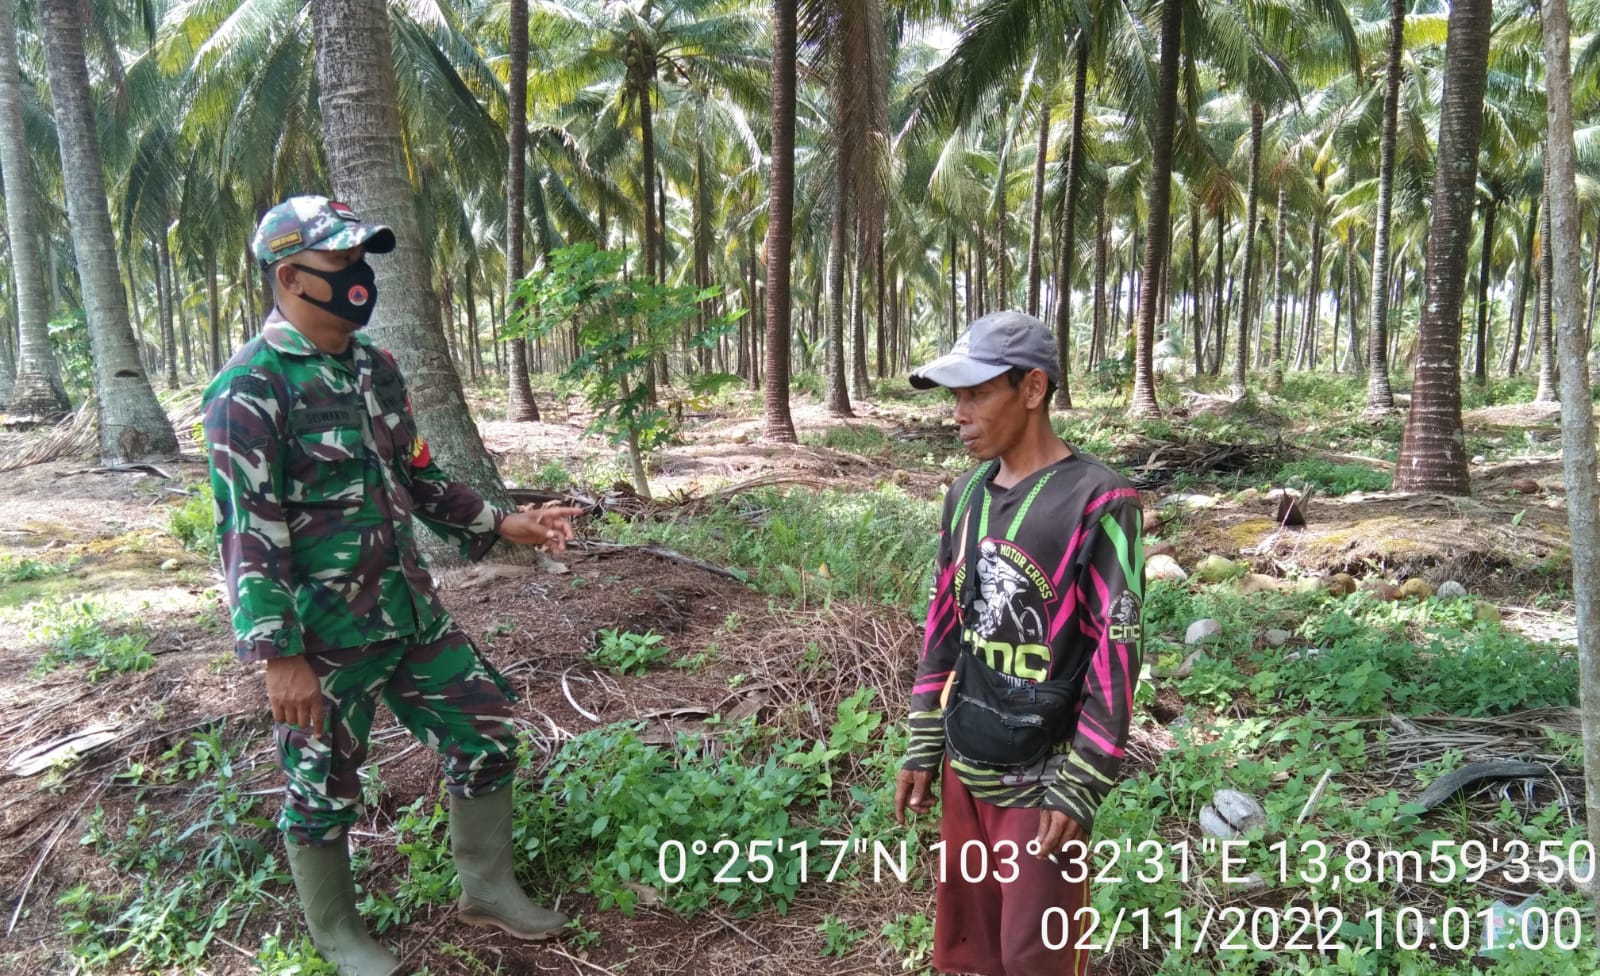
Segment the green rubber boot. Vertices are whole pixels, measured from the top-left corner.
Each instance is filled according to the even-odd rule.
[[[562,914],[533,904],[515,879],[512,837],[512,789],[508,786],[472,800],[451,795],[449,824],[452,852],[463,890],[458,905],[461,920],[476,926],[495,926],[515,937],[526,940],[546,939],[559,933],[569,920]]]
[[[371,937],[357,909],[348,851],[345,841],[341,840],[330,846],[302,846],[286,840],[287,857],[315,948],[328,961],[336,965],[340,976],[392,976],[400,972],[401,961]]]

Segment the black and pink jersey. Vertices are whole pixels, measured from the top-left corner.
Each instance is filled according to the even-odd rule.
[[[1130,726],[1140,662],[1143,585],[1142,512],[1138,494],[1128,481],[1092,457],[1074,449],[1071,456],[1036,472],[1009,489],[995,486],[992,479],[999,461],[982,464],[952,485],[944,505],[924,650],[913,689],[907,769],[937,771],[945,753],[942,719],[944,693],[962,646],[971,646],[991,667],[1027,681],[1067,678],[1083,681],[1075,731],[1049,756],[1023,773],[1002,775],[952,760],[952,768],[975,797],[1000,806],[1041,806],[1065,812],[1088,829],[1101,802],[1115,784]],[[963,547],[968,519],[979,518],[973,604],[963,616],[958,603],[968,568]]]

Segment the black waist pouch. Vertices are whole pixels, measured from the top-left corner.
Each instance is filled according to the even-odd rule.
[[[951,756],[967,764],[996,772],[1018,772],[1036,765],[1075,730],[1079,682],[1066,679],[1032,682],[1013,678],[993,669],[968,649],[959,654],[952,686],[942,714],[946,740]]]

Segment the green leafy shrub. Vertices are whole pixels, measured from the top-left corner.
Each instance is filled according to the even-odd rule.
[[[548,847],[542,853],[597,898],[600,909],[618,908],[630,914],[638,898],[637,884],[661,891],[662,902],[677,912],[692,913],[719,901],[744,914],[771,902],[785,907],[799,890],[798,864],[786,858],[778,863],[790,868],[762,883],[718,884],[715,877],[762,877],[750,842],[809,843],[814,851],[823,837],[819,830],[802,828],[792,817],[791,807],[818,796],[817,776],[782,760],[802,748],[799,740],[780,744],[763,759],[753,725],[721,736],[722,750],[706,754],[697,736],[683,735],[674,751],[643,743],[638,725],[607,726],[577,736],[552,762],[546,784],[531,812],[543,828],[529,832],[525,844]]]
[[[100,620],[102,609],[92,601],[85,600],[53,607],[30,635],[48,647],[33,671],[37,675],[47,673],[71,662],[82,660],[91,662],[87,677],[92,683],[107,675],[146,670],[155,664],[154,657],[147,649],[151,636],[139,629],[118,635],[109,634]]]
[[[187,550],[209,557],[216,557],[217,545],[215,535],[215,510],[210,484],[205,481],[189,487],[189,497],[181,504],[170,509],[168,521],[169,532]]]
[[[583,733],[566,743],[552,760],[538,791],[517,800],[516,843],[541,871],[594,896],[600,908],[631,912],[646,889],[655,891],[668,908],[688,915],[719,903],[739,915],[770,907],[785,911],[804,883],[817,883],[837,866],[833,883],[844,883],[870,861],[856,851],[834,863],[834,825],[847,823],[851,834],[868,837],[867,829],[846,812],[834,778],[874,756],[883,715],[871,709],[871,692],[864,690],[841,704],[825,743],[775,738],[770,729],[751,721],[707,735],[681,734],[670,749],[645,742],[639,723],[617,723]],[[397,825],[400,850],[412,859],[399,899],[402,914],[422,901],[445,901],[454,896],[454,872],[444,851],[442,814],[409,811]],[[802,816],[808,809],[815,815],[816,827]]]
[[[621,632],[615,629],[602,629],[598,634],[597,646],[588,654],[589,659],[620,674],[643,674],[648,666],[671,653],[663,636],[652,632],[640,633]]]
[[[1576,704],[1578,684],[1576,657],[1571,651],[1539,644],[1495,627],[1471,627],[1469,601],[1446,603],[1430,600],[1411,606],[1381,603],[1360,595],[1308,626],[1310,638],[1321,652],[1278,665],[1277,693],[1287,705],[1311,704],[1347,714],[1381,714],[1384,710],[1410,714],[1443,713],[1486,717],[1526,709]],[[1446,616],[1443,623],[1431,614]]]
[[[884,430],[869,424],[832,426],[820,435],[808,433],[801,436],[802,444],[814,445],[864,455],[875,455],[891,448],[892,442]]]
[[[571,488],[574,484],[574,480],[568,466],[558,461],[548,461],[540,467],[534,476],[534,485],[553,491],[561,491]]]
[[[1319,459],[1308,459],[1284,464],[1277,469],[1272,479],[1275,483],[1282,484],[1294,479],[1307,484],[1314,484],[1321,492],[1331,495],[1341,495],[1356,491],[1368,492],[1387,491],[1392,487],[1392,472],[1380,471],[1361,464],[1335,462]]]
[[[93,387],[93,366],[86,314],[82,308],[71,308],[49,322],[47,328],[57,361],[61,366],[63,383],[71,390],[90,391]]]
[[[263,936],[255,959],[262,976],[337,976],[337,968],[324,960],[318,955],[307,937],[303,936],[297,940],[281,936],[281,929]]]
[[[74,957],[86,968],[135,967],[140,971],[189,971],[207,959],[217,938],[236,941],[251,917],[274,902],[265,889],[290,881],[275,856],[269,853],[261,838],[274,836],[274,824],[260,813],[261,799],[244,790],[234,768],[242,742],[226,742],[220,724],[177,743],[150,766],[136,762],[117,776],[121,784],[137,789],[131,813],[114,815],[97,806],[91,813],[81,845],[91,848],[125,880],[114,892],[84,883],[58,897],[63,933],[71,940]],[[332,971],[309,966],[309,956],[274,942],[262,944],[269,972],[315,974]],[[190,794],[179,811],[157,805],[180,783]],[[308,964],[290,969],[296,955]]]
[[[827,914],[817,929],[824,935],[826,944],[822,954],[826,956],[843,957],[853,951],[857,943],[868,935],[867,931],[855,929],[837,915]]]
[[[0,557],[0,584],[10,584],[48,579],[71,572],[73,561],[51,562],[37,560],[30,557],[17,558],[7,555]]]
[[[925,608],[940,509],[937,502],[914,498],[896,486],[884,485],[869,491],[784,492],[770,488],[745,492],[711,507],[692,520],[629,523],[619,517],[602,524],[602,532],[615,541],[664,545],[743,573],[752,584],[769,594],[806,603],[823,603],[838,597],[912,608],[915,613]]]
[[[901,969],[909,971],[917,971],[924,967],[931,956],[933,945],[933,923],[926,915],[918,913],[900,913],[883,925],[881,931],[883,939],[901,960]]]
[[[581,389],[593,417],[589,430],[609,437],[613,445],[626,444],[636,491],[649,497],[644,458],[671,438],[674,426],[668,411],[658,404],[650,385],[654,358],[669,351],[688,327],[687,344],[694,348],[709,348],[731,329],[742,313],[712,314],[707,304],[721,293],[718,289],[668,285],[624,273],[628,254],[598,249],[586,241],[549,252],[543,266],[518,283],[513,316],[505,331],[506,339],[548,335],[566,322],[576,323],[579,353],[562,375],[563,382]],[[719,390],[742,382],[735,375],[717,373],[690,378],[692,397],[713,396]]]

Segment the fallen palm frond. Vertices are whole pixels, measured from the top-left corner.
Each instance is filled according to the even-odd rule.
[[[92,399],[87,401],[74,412],[52,427],[41,429],[35,439],[21,452],[0,461],[0,471],[9,471],[36,464],[92,455],[98,446],[98,421],[96,404]]]
[[[832,487],[830,483],[819,478],[775,474],[759,477],[704,494],[687,491],[676,491],[662,498],[646,499],[625,482],[618,482],[604,490],[575,488],[564,492],[524,488],[508,489],[507,496],[518,505],[568,505],[583,508],[588,515],[617,515],[628,520],[691,517],[703,514],[708,508],[727,503],[740,494],[768,487],[797,486],[819,491]]]
[[[98,413],[96,401],[90,397],[77,409],[52,427],[38,429],[25,449],[14,455],[0,460],[0,471],[11,471],[36,464],[94,456],[98,447]],[[203,453],[205,444],[198,428],[202,414],[200,395],[189,394],[174,397],[163,405],[182,449]]]
[[[1241,474],[1270,465],[1279,465],[1293,457],[1294,449],[1280,440],[1269,443],[1219,443],[1201,439],[1172,441],[1144,439],[1120,456],[1119,461],[1128,471],[1135,486],[1144,489],[1165,485],[1181,473],[1193,476],[1212,474],[1222,475]]]

